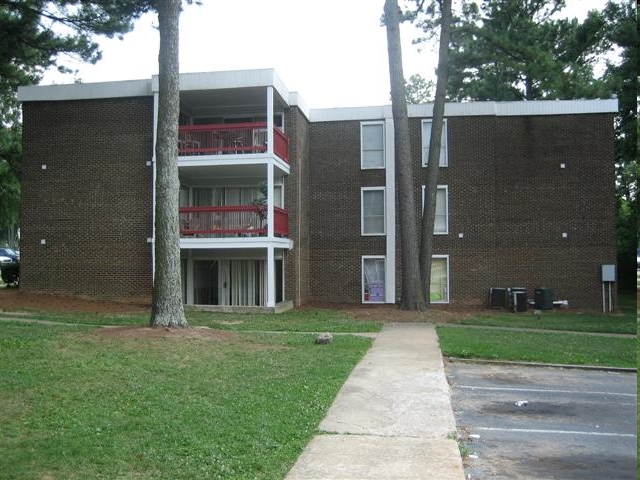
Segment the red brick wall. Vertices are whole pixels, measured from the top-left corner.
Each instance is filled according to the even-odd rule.
[[[450,305],[485,306],[489,287],[524,286],[532,296],[535,287],[552,287],[555,299],[568,299],[573,306],[598,308],[601,301],[600,265],[615,262],[615,221],[613,117],[609,114],[503,117],[456,117],[448,119],[449,166],[440,170],[438,183],[449,186],[449,234],[435,237],[434,253],[450,255]],[[385,254],[385,238],[360,236],[360,186],[384,186],[384,171],[360,171],[359,121],[312,123],[310,164],[311,260],[311,298],[317,301],[360,303],[360,256]],[[414,191],[417,207],[421,206],[421,187],[425,182],[421,159],[421,118],[410,120],[412,149],[416,179]],[[397,296],[401,290],[400,278],[397,274]],[[397,272],[401,264],[398,251]]]
[[[537,286],[552,287],[556,299],[568,299],[572,305],[595,307],[601,304],[600,268],[602,264],[616,264],[616,256],[613,115],[568,116],[509,118],[498,118],[496,131],[505,133],[496,139],[496,169],[502,172],[501,178],[495,183],[496,201],[496,247],[495,264],[496,280],[502,284],[526,286],[530,292]]]
[[[615,262],[615,232],[613,116],[609,114],[580,115],[512,117],[454,117],[448,119],[449,167],[440,169],[439,183],[449,186],[449,235],[436,237],[434,253],[450,255],[450,297],[452,305],[485,305],[489,287],[525,286],[531,294],[538,285],[553,288],[556,299],[568,299],[573,306],[598,307],[601,301],[600,265]],[[25,103],[22,216],[21,220],[22,288],[27,291],[130,299],[149,299],[151,290],[151,228],[152,170],[145,163],[152,158],[153,104],[151,98]],[[361,237],[360,212],[360,187],[385,185],[385,170],[360,170],[360,121],[310,123],[295,106],[285,115],[285,128],[291,139],[291,174],[286,180],[285,197],[294,249],[286,253],[286,297],[300,304],[309,301],[359,303],[361,299],[361,256],[386,254],[386,237]],[[421,119],[414,118],[410,126],[416,178],[414,192],[419,207],[424,171],[421,165]],[[397,272],[401,265],[398,251]]]
[[[79,295],[130,300],[151,299],[151,245],[146,242],[152,234],[152,168],[145,164],[152,158],[153,102],[150,98],[139,98],[54,102],[28,102],[23,105],[23,139],[21,241],[21,291]]]
[[[292,107],[285,117],[285,130],[290,139],[290,175],[286,178],[285,197],[285,207],[288,211],[290,231],[289,237],[294,243],[294,249],[285,252],[285,299],[294,301],[294,305],[300,305],[306,302],[309,296],[309,199],[307,193],[307,187],[309,180],[309,121],[297,107]]]
[[[385,255],[386,238],[382,236],[361,236],[361,186],[385,186],[385,170],[361,170],[360,157],[360,122],[326,122],[312,124],[310,135],[310,179],[309,183],[311,248],[310,265],[310,296],[314,301],[359,303],[361,299],[361,256],[366,255]]]

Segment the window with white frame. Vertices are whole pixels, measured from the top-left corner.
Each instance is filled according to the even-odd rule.
[[[434,223],[434,235],[445,235],[449,233],[448,222],[449,211],[448,210],[448,185],[438,185],[436,195],[436,209]],[[422,189],[422,209],[424,212],[424,207],[426,188],[423,184]]]
[[[386,260],[384,256],[362,256],[362,303],[384,303],[385,299],[385,278]]]
[[[361,187],[361,233],[363,236],[368,235],[385,235],[385,187]]]
[[[432,255],[431,274],[431,279],[429,297],[431,303],[449,303],[449,255]]]
[[[432,120],[422,120],[422,166],[428,166],[428,157],[431,134]],[[447,133],[447,121],[445,118],[443,122],[441,141],[439,166],[444,167],[448,166],[448,156]]]
[[[361,122],[361,169],[379,169],[385,167],[384,142],[384,122]]]

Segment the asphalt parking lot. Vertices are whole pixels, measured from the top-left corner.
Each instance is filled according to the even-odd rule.
[[[496,365],[458,362],[447,362],[447,377],[451,386],[452,401],[458,432],[467,437],[466,446],[469,457],[465,463],[467,479],[560,479],[567,480],[636,479],[637,420],[636,413],[637,399],[636,374],[559,368]]]

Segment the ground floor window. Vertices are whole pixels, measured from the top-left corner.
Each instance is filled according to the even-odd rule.
[[[449,257],[445,255],[432,255],[431,275],[430,296],[430,303],[449,303]]]
[[[266,260],[222,260],[193,260],[193,285],[189,285],[188,264],[187,260],[183,260],[182,271],[183,297],[186,303],[187,289],[193,289],[193,303],[197,305],[260,306],[267,305],[267,269]],[[275,259],[275,281],[276,303],[284,300],[284,267],[282,259]]]
[[[385,303],[385,280],[386,260],[384,256],[367,256],[362,258],[362,303]]]
[[[219,305],[219,279],[221,276],[221,266],[219,262],[215,260],[199,260],[193,262],[194,274],[193,272],[194,304],[201,305]]]

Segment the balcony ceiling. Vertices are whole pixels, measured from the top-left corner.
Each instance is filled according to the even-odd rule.
[[[181,91],[180,96],[181,108],[188,114],[192,116],[208,116],[224,114],[241,114],[263,112],[266,116],[267,104],[267,96],[266,87],[252,87],[248,88],[207,90],[195,90]],[[281,110],[285,103],[277,93],[274,95],[275,111]]]
[[[267,168],[265,164],[252,164],[248,165],[207,165],[185,168],[181,168],[179,174],[181,181],[191,184],[216,183],[221,180],[227,182],[231,179],[236,178],[240,179],[245,178],[266,178],[267,172]]]

